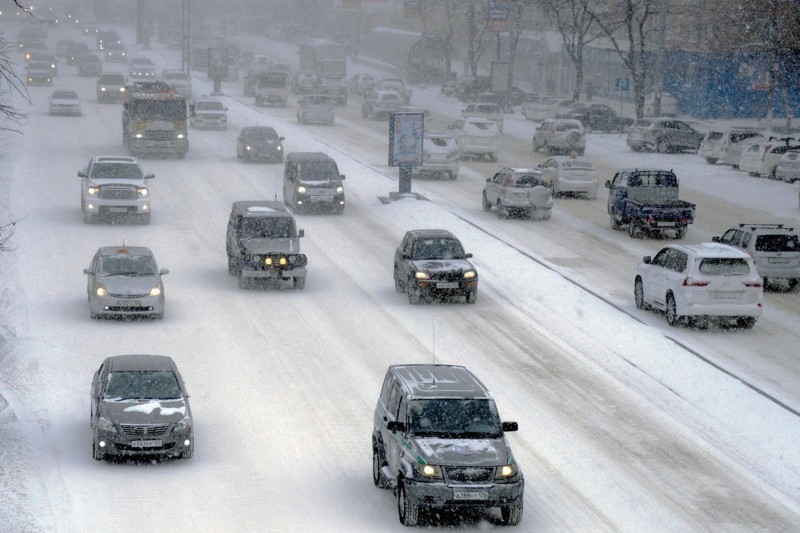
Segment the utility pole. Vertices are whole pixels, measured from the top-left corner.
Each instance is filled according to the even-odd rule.
[[[654,76],[655,85],[654,104],[653,112],[657,116],[661,116],[661,105],[663,89],[663,82],[665,66],[666,52],[666,31],[669,0],[660,0],[657,40],[657,48],[656,62]]]

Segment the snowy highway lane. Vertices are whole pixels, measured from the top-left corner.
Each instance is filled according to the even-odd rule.
[[[387,155],[378,135],[383,123],[360,121],[355,101],[341,113],[334,128],[296,126],[292,108],[256,110],[228,98],[230,126],[227,132],[190,132],[191,149],[185,160],[142,160],[146,171],[154,172],[152,225],[83,225],[80,215],[77,172],[92,154],[122,154],[119,107],[94,102],[94,83],[66,68],[57,83],[75,87],[84,101],[83,118],[46,116],[47,89],[32,88],[34,106],[24,133],[0,162],[0,207],[18,222],[13,252],[0,254],[0,324],[7,341],[0,352],[0,465],[0,529],[18,530],[401,531],[392,495],[371,485],[369,441],[373,409],[387,365],[404,362],[461,363],[474,371],[495,395],[502,419],[519,421],[520,431],[508,436],[527,481],[522,531],[794,531],[799,521],[797,419],[682,349],[667,336],[728,364],[797,406],[797,381],[782,379],[771,365],[744,362],[752,343],[768,343],[775,365],[795,366],[777,355],[794,353],[797,293],[767,295],[782,302],[749,332],[670,330],[659,316],[635,311],[627,285],[637,257],[655,251],[660,242],[635,241],[607,229],[602,196],[595,202],[560,199],[549,222],[502,221],[479,210],[483,176],[500,165],[466,164],[458,182],[415,182],[414,187],[433,201],[406,199],[386,205],[377,199],[396,189],[396,182],[378,173]],[[297,216],[307,235],[300,243],[310,259],[306,290],[240,290],[226,271],[224,229],[233,200],[280,197],[282,166],[242,164],[235,159],[235,137],[241,127],[266,120],[277,125],[288,151],[323,150],[335,156],[346,179],[349,206],[343,216]],[[105,356],[120,353],[162,353],[177,359],[192,397],[197,445],[194,459],[150,465],[93,462],[88,421],[90,377]],[[453,230],[473,254],[480,276],[479,303],[412,306],[391,285],[392,255],[405,229],[436,226]],[[90,321],[82,271],[98,246],[122,242],[149,246],[165,269],[166,315],[162,322]],[[532,159],[527,142],[508,135],[500,164]],[[484,530],[496,525],[490,518],[444,522],[457,529]],[[689,234],[709,235],[714,224],[698,221]],[[690,182],[686,191],[707,211],[705,200]],[[722,213],[743,209],[717,198]]]

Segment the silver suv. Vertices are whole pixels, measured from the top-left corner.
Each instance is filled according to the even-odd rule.
[[[392,488],[397,496],[398,518],[406,526],[417,525],[421,509],[471,508],[484,509],[500,507],[503,523],[516,526],[522,519],[524,481],[505,434],[519,429],[517,422],[501,422],[494,400],[481,381],[464,366],[414,364],[389,366],[375,410],[372,436],[373,480],[378,488]]]
[[[584,155],[586,138],[585,130],[581,122],[575,119],[550,119],[542,122],[536,129],[532,138],[533,152],[544,150],[547,154],[552,155],[558,152],[574,155]]]
[[[765,287],[771,282],[782,280],[788,284],[789,291],[794,289],[800,279],[800,238],[795,230],[782,224],[741,224],[728,230],[721,236],[713,237],[713,241],[732,246],[747,252],[753,259],[758,273],[764,280]]]
[[[552,195],[552,188],[550,180],[544,176],[540,170],[531,168],[504,168],[491,178],[487,178],[482,197],[482,206],[485,211],[490,211],[492,207],[496,207],[499,218],[506,218],[512,215],[517,215],[527,218],[545,220],[551,217],[553,204]]]
[[[133,215],[139,217],[143,224],[149,224],[151,210],[149,190],[146,181],[155,178],[155,174],[145,174],[136,158],[124,156],[95,156],[90,159],[85,169],[78,172],[81,182],[81,207],[84,223],[92,223],[104,215],[115,216]]]

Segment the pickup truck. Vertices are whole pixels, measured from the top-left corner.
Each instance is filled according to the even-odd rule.
[[[605,186],[609,189],[608,202],[608,210],[612,229],[619,230],[622,226],[627,225],[630,236],[635,237],[656,234],[660,235],[672,231],[677,239],[684,238],[688,225],[694,221],[695,204],[678,199],[679,186],[677,177],[672,170],[644,169],[620,169],[612,180],[606,181]]]

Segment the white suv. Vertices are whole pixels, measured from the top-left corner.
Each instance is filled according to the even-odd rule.
[[[542,122],[540,126],[536,128],[532,140],[533,152],[544,150],[549,156],[559,152],[574,155],[584,155],[585,151],[586,137],[585,130],[581,122],[575,119],[550,119]]]
[[[711,238],[713,241],[735,247],[749,254],[753,259],[758,273],[764,280],[764,285],[776,280],[785,280],[790,290],[794,289],[800,279],[800,238],[795,230],[782,224],[740,224],[736,227],[728,229],[723,235]]]
[[[721,320],[734,320],[740,328],[751,328],[762,314],[763,300],[763,283],[749,254],[718,242],[692,245],[672,244],[661,249],[654,257],[645,256],[636,269],[634,284],[635,303],[638,309],[647,309],[651,307],[664,311],[669,325],[674,326],[690,321],[701,327],[706,327],[710,318]]]
[[[90,159],[85,169],[78,172],[81,182],[81,207],[84,223],[90,223],[105,215],[114,216],[137,215],[143,224],[150,224],[150,197],[146,180],[155,178],[154,174],[145,174],[136,158],[124,156],[95,156]]]

